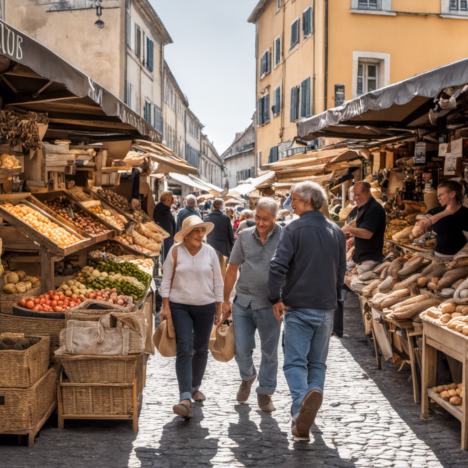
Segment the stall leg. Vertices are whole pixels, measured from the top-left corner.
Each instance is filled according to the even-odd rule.
[[[41,289],[42,293],[44,293],[51,290],[55,290],[54,279],[54,263],[51,255],[45,248],[41,247],[39,251],[41,264]]]
[[[34,447],[34,442],[35,436],[34,432],[30,431],[27,436],[28,437],[27,441],[27,445],[29,449],[30,448]]]
[[[465,356],[463,364],[463,371],[462,386],[464,398],[462,400],[462,409],[463,413],[462,424],[462,435],[461,446],[462,450],[468,450],[468,426],[467,428],[468,420],[468,398],[466,398],[467,393],[468,381],[468,368],[467,364],[468,352],[468,343],[465,346]]]
[[[58,409],[58,429],[64,429],[63,409],[62,394],[60,385],[59,384],[57,389]]]
[[[379,350],[377,339],[373,329],[373,325],[372,326],[371,324],[372,328],[371,332],[374,344],[374,348],[376,357],[377,366],[378,370],[381,370],[382,366],[381,365],[381,356]],[[373,319],[372,322],[373,323]]]
[[[420,391],[418,378],[417,371],[417,365],[415,357],[414,338],[413,334],[407,333],[409,349],[411,367],[413,386],[413,392],[414,402],[418,404],[420,403]]]
[[[428,389],[434,387],[436,382],[437,362],[437,350],[427,344],[427,339],[425,335],[423,335],[423,353],[422,384],[422,397],[421,416],[424,420],[429,418],[429,402]]]
[[[134,380],[133,385],[133,431],[138,434],[138,417],[139,413],[138,408],[138,399],[137,382],[138,381]]]

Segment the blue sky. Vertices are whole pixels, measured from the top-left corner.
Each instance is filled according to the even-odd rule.
[[[205,126],[204,132],[214,144],[220,154],[232,143],[236,132],[244,131],[250,124],[255,108],[255,26],[246,21],[259,0],[149,0],[173,39],[173,43],[165,47],[165,57],[183,92],[188,98],[191,109]]]

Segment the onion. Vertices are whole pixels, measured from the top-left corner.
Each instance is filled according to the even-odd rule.
[[[122,299],[118,299],[117,302],[118,305],[124,305],[124,301]]]

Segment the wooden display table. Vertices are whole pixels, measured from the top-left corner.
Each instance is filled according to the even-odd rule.
[[[467,364],[468,354],[468,339],[462,335],[445,327],[440,327],[429,322],[423,321],[423,354],[422,377],[422,399],[421,416],[424,420],[429,418],[429,398],[431,398],[455,417],[460,420],[462,425],[461,446],[462,450],[468,450],[468,421],[466,417],[468,410],[468,394],[467,390],[468,384],[468,368]],[[442,352],[463,364],[463,390],[464,398],[461,406],[454,406],[441,398],[438,394],[429,390],[436,385],[437,365],[437,350]]]

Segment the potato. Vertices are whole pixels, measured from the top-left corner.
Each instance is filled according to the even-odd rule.
[[[455,396],[457,396],[456,390],[451,389],[451,390],[448,391],[448,393],[450,397]]]
[[[468,316],[468,308],[466,305],[462,310],[462,314],[466,316],[467,314]]]
[[[461,396],[462,392],[462,389],[461,388],[457,388],[456,391],[457,395],[460,396]]]
[[[451,389],[450,386],[451,385],[444,385],[444,391],[449,391]]]
[[[460,383],[456,386],[461,389],[463,387],[463,383]]]
[[[444,391],[444,387],[445,386],[441,385],[437,387],[437,393],[440,393]]]
[[[444,392],[440,393],[440,397],[446,401],[447,401],[451,398],[450,397],[447,391],[442,391]]]
[[[452,312],[452,318],[461,317],[463,316],[463,314],[458,312],[454,312],[453,314]]]
[[[467,325],[465,323],[461,323],[459,324],[455,327],[455,331],[460,332],[458,333],[462,333],[462,329]]]
[[[452,383],[450,386],[451,389],[456,389],[458,387],[456,383]]]
[[[431,391],[435,393],[438,393],[438,387],[435,387],[431,388]]]
[[[461,398],[457,396],[452,396],[449,401],[452,405],[457,406],[458,406],[462,404],[462,402]]]

